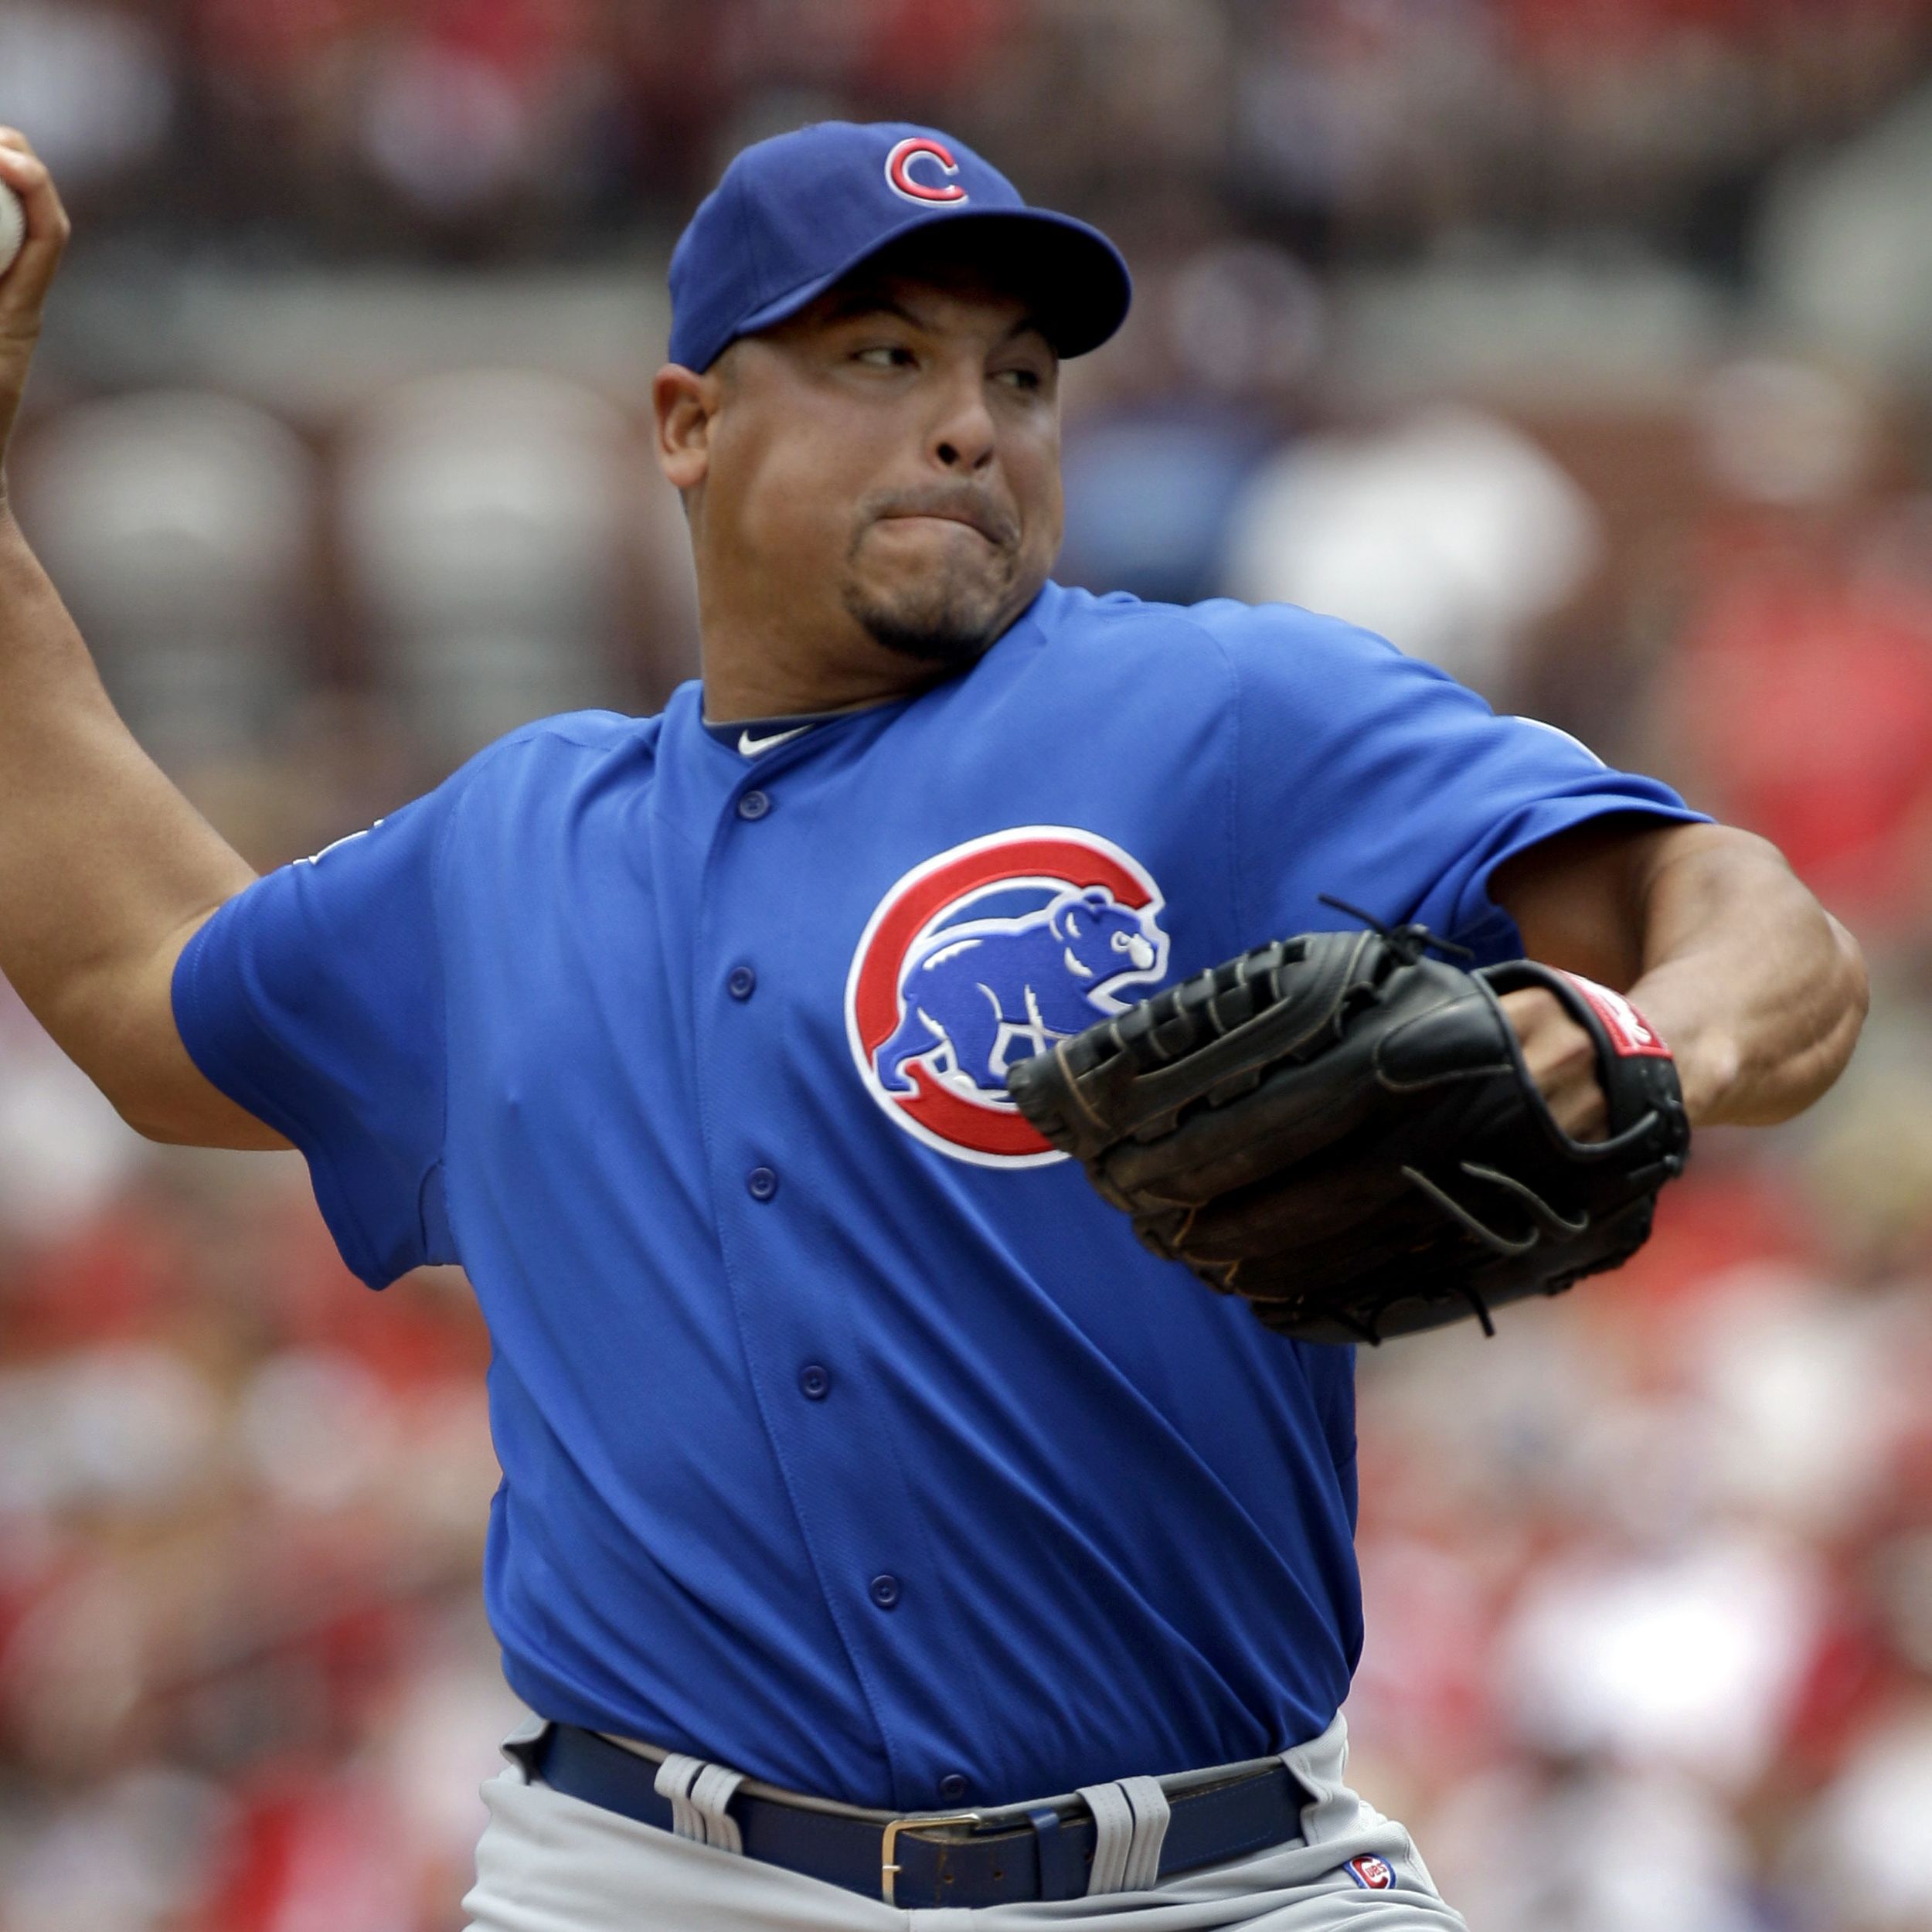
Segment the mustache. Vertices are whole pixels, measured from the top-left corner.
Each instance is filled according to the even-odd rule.
[[[1017,543],[1019,533],[1017,516],[984,492],[968,488],[943,486],[920,490],[906,490],[883,493],[868,499],[863,507],[867,523],[896,517],[923,515],[947,519],[968,525],[1000,549],[1011,548]]]

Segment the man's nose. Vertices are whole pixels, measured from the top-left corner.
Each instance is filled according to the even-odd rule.
[[[985,468],[993,460],[997,432],[985,394],[985,376],[975,369],[968,379],[963,376],[949,384],[944,406],[932,431],[931,451],[937,463],[947,471],[973,473]]]

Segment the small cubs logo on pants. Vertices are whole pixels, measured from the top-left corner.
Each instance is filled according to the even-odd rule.
[[[1390,1862],[1377,1854],[1362,1854],[1346,1862],[1342,1869],[1360,1889],[1378,1891],[1396,1889],[1397,1877]]]
[[[913,868],[890,888],[872,916],[855,951],[847,983],[847,1032],[860,1076],[875,1099],[900,1127],[936,1150],[961,1160],[992,1166],[1035,1165],[1063,1159],[1016,1111],[1005,1090],[1006,1066],[1134,1004],[1166,974],[1169,939],[1158,922],[1165,903],[1151,876],[1122,849],[1090,832],[1063,827],[1023,827],[965,842]]]

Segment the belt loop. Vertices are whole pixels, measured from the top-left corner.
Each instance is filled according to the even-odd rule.
[[[655,1791],[670,1801],[673,1815],[673,1830],[677,1836],[702,1843],[707,1839],[702,1818],[690,1801],[689,1792],[692,1786],[705,1767],[705,1761],[685,1755],[670,1753],[662,1760],[655,1780]]]
[[[739,1825],[726,1808],[746,1775],[715,1764],[707,1764],[699,1773],[691,1790],[690,1801],[706,1825],[707,1844],[733,1855],[742,1855],[743,1847]]]
[[[1151,1889],[1158,1879],[1161,1852],[1171,1815],[1169,1802],[1158,1781],[1150,1777],[1137,1777],[1096,1786],[1080,1787],[1078,1794],[1092,1812],[1096,1834],[1092,1866],[1086,1892],[1088,1896]]]
[[[672,1804],[674,1832],[678,1836],[742,1855],[742,1840],[737,1821],[730,1816],[726,1806],[743,1780],[743,1774],[689,1756],[671,1753],[659,1764],[654,1788]]]
[[[556,1727],[532,1713],[510,1733],[500,1747],[505,1757],[520,1768],[525,1784],[534,1784],[541,1778],[543,1764]]]
[[[1151,1777],[1138,1776],[1121,1781],[1120,1787],[1134,1811],[1134,1827],[1121,1889],[1129,1892],[1151,1889],[1158,1879],[1161,1852],[1171,1815],[1168,1799],[1158,1781]]]
[[[1075,1836],[1063,1828],[1063,1821],[1055,1808],[1046,1805],[1029,1811],[1029,1819],[1036,1833],[1040,1900],[1046,1901],[1067,1900],[1082,1896],[1086,1889],[1086,1872]]]
[[[1134,1837],[1134,1818],[1133,1809],[1120,1783],[1115,1782],[1079,1788],[1077,1794],[1087,1803],[1094,1821],[1096,1837],[1087,1892],[1088,1896],[1121,1892]]]

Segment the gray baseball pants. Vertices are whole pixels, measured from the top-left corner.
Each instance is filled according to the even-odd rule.
[[[1284,1754],[1287,1764],[1311,1798],[1302,1811],[1303,1835],[1268,1850],[1158,1881],[1150,1889],[1059,1901],[908,1910],[624,1818],[532,1782],[516,1760],[481,1787],[491,1818],[478,1850],[478,1883],[464,1902],[473,1932],[1468,1932],[1464,1920],[1441,1900],[1406,1831],[1376,1812],[1345,1786],[1346,1730],[1339,1716],[1324,1735]],[[1345,1867],[1362,1854],[1376,1854],[1394,1869],[1394,1889],[1364,1889]],[[507,1740],[505,1750],[541,1730],[535,1721]]]

